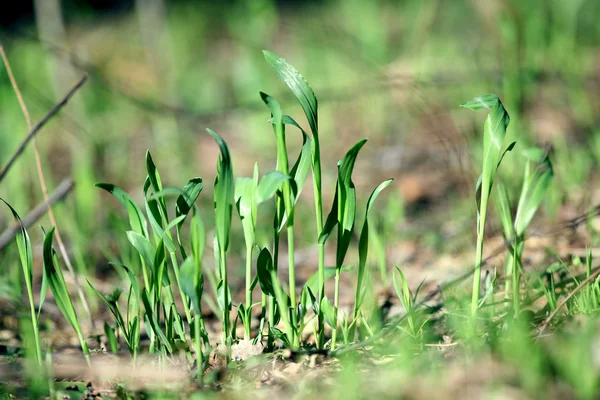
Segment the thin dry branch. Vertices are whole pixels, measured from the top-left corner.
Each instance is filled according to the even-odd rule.
[[[53,193],[49,197],[48,202],[44,201],[39,204],[24,217],[22,219],[22,223],[25,228],[27,228],[31,226],[44,215],[45,215],[48,209],[48,205],[54,204],[60,201],[67,196],[68,193],[71,192],[75,185],[72,179],[69,178],[64,180],[58,185]],[[13,224],[0,235],[0,251],[2,251],[6,246],[10,244],[19,230],[20,225],[16,224]]]
[[[13,155],[5,166],[0,172],[0,182],[6,176],[12,166],[25,149],[28,143],[55,114],[62,109],[70,99],[83,85],[87,79],[87,75],[84,75],[71,89],[62,100],[55,104],[42,120],[35,125],[21,143]]]

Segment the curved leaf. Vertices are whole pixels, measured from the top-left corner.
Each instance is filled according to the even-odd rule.
[[[131,228],[138,233],[142,234],[144,236],[148,238],[147,223],[141,210],[127,193],[115,185],[107,183],[96,183],[95,186],[107,191],[113,195],[123,206],[127,210]]]
[[[214,183],[214,194],[215,224],[216,234],[219,246],[223,251],[227,251],[229,245],[229,241],[234,195],[234,183],[232,162],[228,146],[224,140],[214,131],[207,129],[207,131],[213,138],[218,145],[220,150],[220,157],[217,166],[217,176]]]
[[[279,77],[290,89],[293,93],[303,109],[309,123],[313,135],[318,136],[318,101],[312,89],[304,78],[294,67],[281,57],[267,50],[262,50],[267,63],[276,73]]]
[[[290,177],[284,174],[279,171],[271,171],[263,176],[258,185],[257,192],[257,203],[259,204],[268,200],[272,198],[286,180],[290,179]]]

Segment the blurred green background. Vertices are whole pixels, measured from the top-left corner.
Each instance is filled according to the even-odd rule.
[[[499,94],[512,118],[508,141],[518,140],[517,147],[500,169],[512,191],[519,188],[524,159],[516,151],[533,144],[552,147],[557,179],[544,208],[551,225],[579,214],[598,202],[598,164],[600,160],[600,7],[596,0],[346,0],[314,1],[236,0],[223,1],[113,0],[36,0],[2,13],[0,36],[34,121],[38,121],[85,72],[91,79],[66,107],[38,136],[50,192],[63,178],[73,177],[77,188],[54,209],[77,266],[83,271],[109,271],[106,260],[122,259],[130,250],[126,240],[124,214],[110,197],[93,186],[97,182],[114,182],[140,200],[145,173],[144,152],[150,150],[166,185],[181,187],[190,177],[203,176],[206,188],[201,195],[209,227],[217,149],[203,128],[209,127],[220,133],[231,146],[236,176],[249,176],[256,160],[264,173],[275,166],[275,141],[258,91],[264,91],[281,100],[285,111],[307,126],[299,106],[265,63],[261,51],[268,48],[286,58],[307,78],[319,99],[325,195],[330,200],[335,182],[335,163],[355,141],[366,136],[370,141],[360,157],[355,178],[360,200],[384,177],[397,179],[379,212],[375,254],[381,267],[407,259],[402,240],[441,252],[470,242],[475,230],[474,184],[478,174],[483,116],[458,108],[461,103],[487,92]],[[0,195],[24,215],[42,200],[31,145],[0,185]],[[3,65],[0,69],[0,166],[5,164],[28,130]],[[306,205],[306,236],[300,235],[299,251],[312,245],[314,233],[312,206]],[[290,147],[298,150],[301,137],[290,135]],[[9,213],[1,213],[0,229],[9,225]],[[298,262],[310,264],[315,255],[310,252]],[[20,271],[3,262],[0,268]],[[29,228],[35,238],[40,229]],[[241,239],[233,251],[241,251]],[[37,224],[50,225],[44,218]],[[303,195],[311,199],[310,188]]]

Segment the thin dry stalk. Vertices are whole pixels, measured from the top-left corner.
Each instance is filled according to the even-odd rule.
[[[43,171],[41,159],[37,143],[37,136],[33,134],[33,145],[37,171],[45,203],[46,203],[48,215],[52,224],[55,228],[55,233],[58,246],[69,273],[73,276],[74,282],[83,307],[91,322],[92,330],[95,330],[95,324],[90,309],[80,284],[77,276],[71,263],[62,239],[52,208],[45,178]],[[0,55],[6,67],[10,82],[17,98],[26,121],[29,132],[33,131],[33,126],[30,115],[12,71],[11,67],[5,52],[3,46],[0,46]]]
[[[66,178],[57,186],[52,194],[50,194],[49,200],[49,204],[52,205],[63,199],[74,188],[75,184],[71,178]],[[34,224],[40,218],[47,213],[48,207],[48,203],[44,201],[35,206],[27,215],[22,218],[22,226],[28,228]],[[8,244],[12,242],[17,233],[20,230],[21,224],[13,224],[0,235],[0,251],[4,249]]]
[[[23,152],[28,144],[51,118],[62,109],[78,89],[80,89],[87,80],[87,75],[84,75],[71,89],[62,100],[55,104],[50,110],[42,119],[42,120],[35,125],[23,140],[6,165],[0,172],[0,182],[5,177],[12,166]]]

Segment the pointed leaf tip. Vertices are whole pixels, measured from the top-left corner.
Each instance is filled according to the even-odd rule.
[[[489,109],[493,108],[500,100],[498,96],[494,94],[487,94],[485,95],[479,96],[459,106],[465,108],[473,110],[479,110],[484,108]]]

